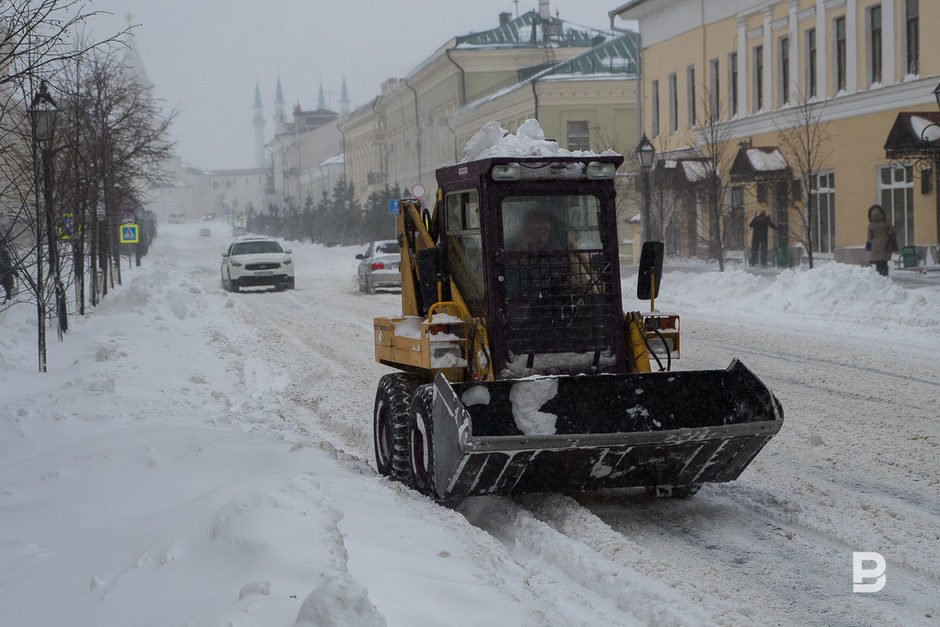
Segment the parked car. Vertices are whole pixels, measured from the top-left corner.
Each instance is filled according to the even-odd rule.
[[[360,262],[358,269],[358,285],[361,292],[373,293],[378,288],[401,288],[401,276],[399,268],[400,258],[400,250],[397,240],[372,241],[365,253],[355,256]]]
[[[272,286],[278,289],[294,289],[295,285],[294,267],[290,249],[283,249],[279,242],[273,239],[264,237],[245,237],[234,240],[222,254],[221,277],[223,290],[238,292],[242,287]]]
[[[168,219],[169,224],[181,224],[186,222],[186,215],[183,213],[170,213]]]
[[[211,229],[207,228],[201,228],[198,235],[206,237],[211,236]]]

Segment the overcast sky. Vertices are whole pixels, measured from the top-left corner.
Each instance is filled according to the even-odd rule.
[[[180,111],[172,131],[179,155],[189,164],[211,169],[254,167],[252,111],[255,83],[260,86],[264,108],[266,141],[273,135],[274,92],[278,75],[281,80],[288,113],[298,101],[306,109],[315,108],[321,79],[330,109],[338,110],[342,78],[346,77],[352,109],[377,96],[383,79],[404,76],[452,36],[497,27],[499,12],[517,12],[512,0],[94,0],[91,8],[112,13],[96,17],[91,26],[95,35],[114,32],[126,26],[128,13],[132,16],[138,49],[158,98]],[[574,23],[604,29],[609,27],[608,11],[622,4],[623,0],[551,0],[551,12]],[[538,9],[538,0],[518,0],[518,12]]]

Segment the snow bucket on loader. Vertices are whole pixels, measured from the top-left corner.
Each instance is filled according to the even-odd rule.
[[[432,420],[428,490],[438,501],[454,503],[474,495],[502,495],[565,490],[589,490],[618,487],[696,489],[701,483],[734,481],[783,423],[783,408],[767,387],[736,358],[726,370],[693,371],[589,376],[550,376],[476,383],[450,383],[441,375],[436,376],[430,410]]]

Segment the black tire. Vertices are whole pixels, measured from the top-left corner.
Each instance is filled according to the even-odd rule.
[[[408,433],[409,468],[412,487],[422,494],[436,498],[434,475],[433,424],[432,416],[433,383],[419,386],[414,393],[409,414]]]
[[[645,488],[648,494],[655,498],[688,498],[695,495],[701,489],[701,484],[688,484],[690,485],[672,486],[663,485],[655,486],[646,486]]]
[[[224,274],[222,274],[221,277],[221,286],[224,291],[231,291],[231,289],[230,285],[226,280]]]
[[[406,482],[409,475],[408,442],[409,411],[413,393],[417,383],[414,377],[400,373],[383,376],[378,382],[373,412],[373,436],[376,467],[380,475]]]
[[[361,276],[359,277],[358,278],[358,288],[360,293],[366,293],[367,289],[366,285],[363,281]]]

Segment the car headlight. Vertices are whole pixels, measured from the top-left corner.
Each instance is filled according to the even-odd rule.
[[[238,261],[232,260],[231,263],[232,266],[237,267],[241,267],[242,265],[242,263]]]

